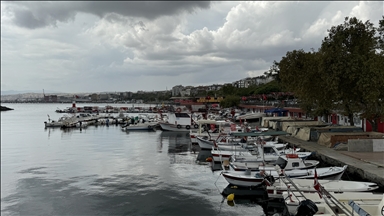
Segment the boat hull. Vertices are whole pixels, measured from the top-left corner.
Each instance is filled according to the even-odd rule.
[[[375,190],[379,188],[379,187],[376,183],[368,182],[351,181],[337,180],[327,180],[317,179],[321,186],[329,192],[366,192]],[[291,179],[300,191],[305,192],[317,192],[313,186],[315,180],[309,179],[295,179]],[[275,183],[271,186],[267,186],[268,193],[275,194],[281,194],[285,191],[287,191],[287,186],[278,178]],[[290,187],[290,191],[296,191],[295,187]]]
[[[177,125],[166,123],[159,123],[162,130],[167,131],[174,131],[185,132],[189,132],[190,130],[191,129],[186,127],[188,126],[190,127],[190,125],[180,125],[180,128],[177,127]]]
[[[199,137],[195,138],[197,139],[197,142],[199,146],[202,150],[211,150],[214,146],[212,142],[213,141],[202,139],[204,138]]]
[[[133,124],[126,126],[125,126],[121,129],[124,131],[155,131],[155,130],[157,123],[139,123],[137,124]]]
[[[233,185],[246,187],[259,186],[264,183],[264,178],[257,178],[253,176],[249,175],[249,176],[233,174],[234,173],[224,173],[226,172],[222,173],[223,177],[227,180],[227,182]]]

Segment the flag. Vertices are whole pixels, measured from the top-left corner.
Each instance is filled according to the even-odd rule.
[[[266,95],[264,93],[263,96],[262,94],[263,100],[267,100]]]
[[[321,191],[321,186],[319,182],[318,183],[318,178],[316,169],[315,167],[314,182],[314,187],[315,189],[318,193],[320,198],[322,198]]]

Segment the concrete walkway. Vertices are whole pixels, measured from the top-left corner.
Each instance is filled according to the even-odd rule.
[[[356,175],[361,178],[371,182],[377,183],[380,187],[384,187],[384,152],[359,152],[337,151],[333,149],[320,145],[316,142],[310,142],[301,140],[293,137],[287,136],[279,136],[279,139],[283,142],[287,142],[306,151],[314,152],[314,157],[325,162],[334,166],[339,166],[348,165],[346,172],[350,175]]]

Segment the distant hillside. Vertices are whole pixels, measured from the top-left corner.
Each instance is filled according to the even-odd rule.
[[[8,90],[10,91],[1,91],[1,95],[10,95],[21,94],[32,93],[39,94],[43,94],[43,91],[41,90],[22,90],[18,91],[12,90]],[[47,94],[57,93],[55,94],[59,93],[63,93],[61,92],[50,90],[44,90],[44,92]]]

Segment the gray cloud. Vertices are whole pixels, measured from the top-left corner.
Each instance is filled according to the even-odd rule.
[[[80,2],[74,1],[72,2],[11,2],[7,3],[9,12],[13,13],[13,21],[17,26],[33,29],[48,26],[55,26],[58,21],[63,22],[67,22],[74,19],[76,14],[80,12],[92,14],[100,17],[101,18],[111,13],[118,14],[127,17],[138,17],[152,20],[162,16],[170,16],[186,12],[191,13],[199,9],[207,9],[211,6],[209,1],[157,1],[152,2],[142,1],[120,1],[112,2],[94,1]]]
[[[4,90],[38,89],[42,87],[63,92],[132,91],[169,89],[176,85],[203,85],[229,83],[246,77],[262,75],[271,66],[274,60],[279,61],[289,50],[318,48],[328,29],[343,22],[345,16],[355,16],[364,21],[369,18],[376,26],[382,15],[383,2],[265,2],[255,1],[237,2],[227,2],[146,2],[2,2],[2,34],[2,74],[1,85]]]

